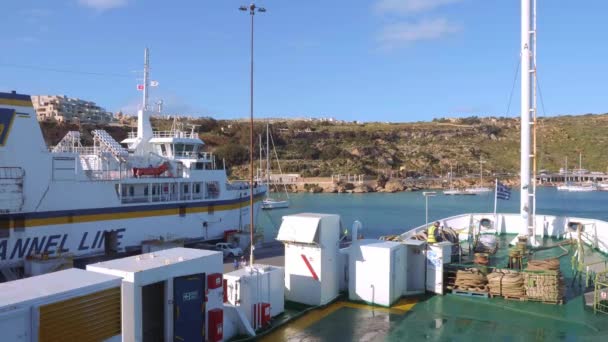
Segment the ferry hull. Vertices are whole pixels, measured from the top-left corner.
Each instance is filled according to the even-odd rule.
[[[158,209],[145,212],[133,210],[115,214],[113,219],[87,221],[85,216],[74,216],[70,219],[63,216],[44,219],[24,219],[24,228],[10,229],[8,238],[0,239],[0,268],[21,266],[23,261],[28,255],[47,254],[51,257],[63,254],[71,254],[76,258],[100,254],[104,252],[104,231],[116,231],[118,250],[123,251],[128,247],[139,247],[143,241],[152,239],[177,240],[210,240],[223,238],[225,230],[238,230],[248,225],[250,212],[249,202],[244,199],[238,202],[226,205],[207,205],[199,207],[194,206],[184,209],[164,209],[160,205]],[[255,196],[254,215],[259,212],[264,192]],[[50,222],[62,222],[57,224],[39,224],[45,221]],[[20,214],[22,218],[28,214]]]

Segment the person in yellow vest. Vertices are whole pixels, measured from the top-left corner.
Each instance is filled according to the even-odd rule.
[[[428,227],[427,232],[427,243],[431,244],[432,243],[436,243],[437,241],[436,236],[438,228],[439,230],[439,225],[440,225],[439,221],[437,221],[432,224],[432,225]]]

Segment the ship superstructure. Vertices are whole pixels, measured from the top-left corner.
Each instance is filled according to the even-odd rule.
[[[146,64],[144,82],[144,102],[138,113],[138,130],[120,143],[115,140],[104,130],[92,130],[94,146],[82,146],[79,131],[71,131],[55,146],[49,149],[44,140],[29,96],[15,93],[0,93],[0,269],[21,266],[24,259],[29,256],[43,254],[50,256],[69,253],[77,257],[99,254],[104,251],[104,243],[108,232],[113,232],[112,238],[120,251],[141,245],[142,241],[152,239],[171,240],[176,239],[192,242],[223,238],[225,231],[249,229],[249,184],[245,182],[229,182],[224,168],[218,168],[214,154],[203,151],[204,143],[193,129],[188,132],[175,128],[169,131],[153,131],[147,110],[148,66],[148,54],[146,49]],[[255,204],[254,211],[258,210],[267,187],[254,185]]]

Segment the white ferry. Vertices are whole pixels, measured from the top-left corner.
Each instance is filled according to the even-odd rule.
[[[0,269],[7,279],[6,270],[18,271],[26,257],[36,255],[54,256],[70,254],[76,258],[96,255],[104,252],[104,242],[112,231],[112,241],[119,252],[140,246],[142,241],[154,239],[194,242],[223,238],[226,230],[248,230],[250,220],[249,183],[228,181],[225,169],[217,167],[215,157],[210,153],[202,151],[204,143],[195,132],[185,132],[178,130],[160,132],[152,130],[147,109],[147,89],[149,85],[146,54],[143,109],[138,111],[138,130],[123,141],[124,147],[103,130],[93,130],[94,146],[84,148],[80,142],[80,131],[71,131],[52,149],[47,148],[29,96],[15,93],[0,93]],[[258,212],[267,187],[254,185],[254,212]]]

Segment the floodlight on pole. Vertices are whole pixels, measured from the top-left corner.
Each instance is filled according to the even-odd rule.
[[[250,265],[253,265],[254,261],[254,228],[255,230],[254,221],[254,162],[253,158],[254,142],[254,122],[253,118],[254,106],[254,77],[253,79],[254,71],[254,17],[256,11],[261,13],[266,12],[266,8],[257,7],[253,2],[248,6],[240,6],[239,11],[249,11],[251,18],[250,60],[250,147],[250,215]]]

